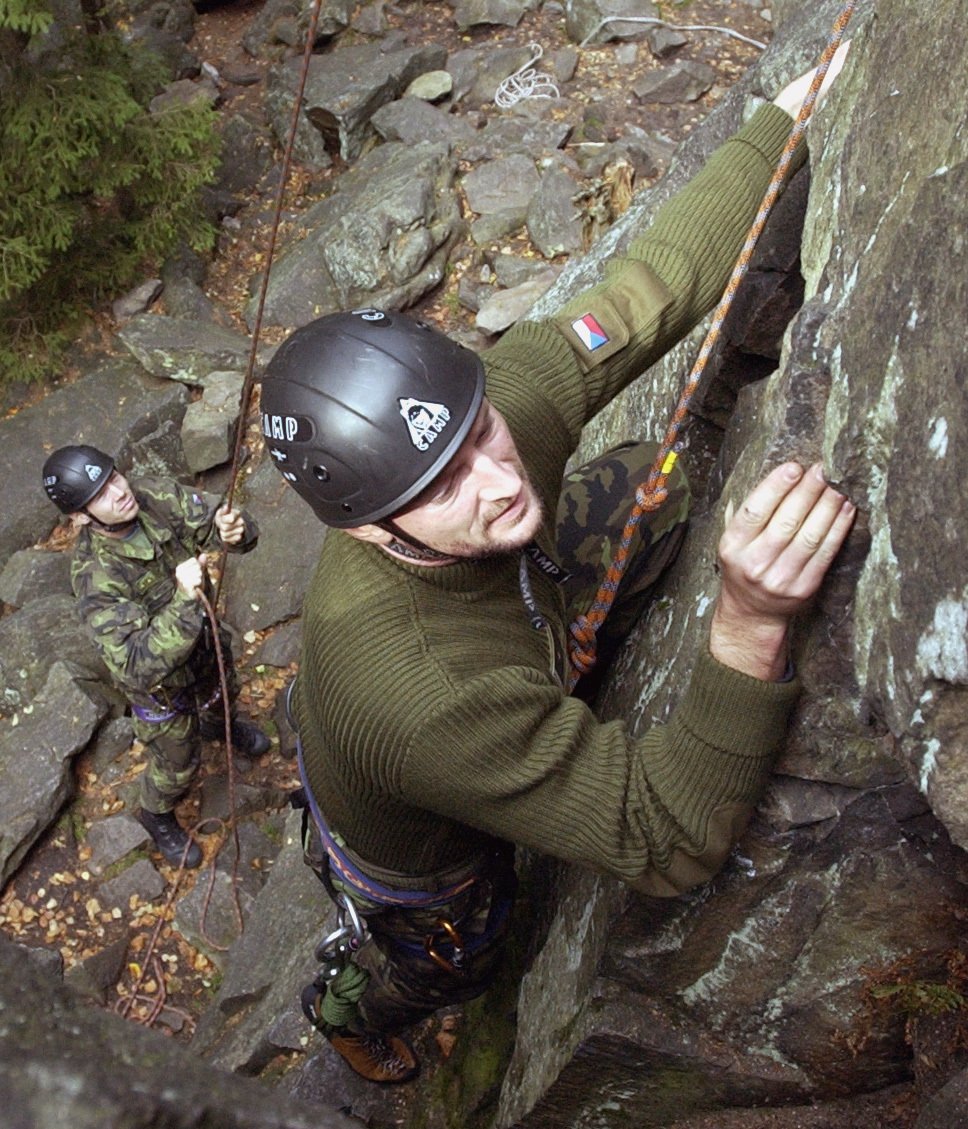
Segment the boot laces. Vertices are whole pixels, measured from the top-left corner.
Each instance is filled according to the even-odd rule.
[[[363,1048],[376,1065],[390,1074],[396,1074],[409,1069],[410,1064],[394,1051],[391,1043],[385,1038],[379,1035],[371,1034],[363,1034],[358,1037]]]

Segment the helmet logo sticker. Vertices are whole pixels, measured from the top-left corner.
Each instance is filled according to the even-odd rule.
[[[351,314],[364,320],[372,323],[381,322],[387,320],[385,312],[379,309],[372,307],[364,307],[351,310]]]
[[[400,406],[400,413],[406,422],[412,443],[419,451],[427,451],[452,418],[450,411],[444,404],[422,401],[410,398],[400,398],[398,402]]]
[[[84,465],[84,471],[91,482],[97,482],[103,473],[101,467],[95,464],[88,464],[90,463]]]
[[[265,413],[262,416],[262,427],[263,435],[269,439],[290,442],[305,442],[312,436],[312,424],[303,417]]]

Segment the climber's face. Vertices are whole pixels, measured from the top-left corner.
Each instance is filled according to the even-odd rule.
[[[432,483],[402,512],[394,515],[394,522],[403,533],[432,548],[454,557],[475,558],[516,551],[529,543],[537,532],[542,520],[542,505],[527,475],[506,422],[485,397],[474,424],[458,451]]]
[[[126,478],[115,470],[99,493],[87,504],[85,511],[77,515],[83,524],[84,518],[88,516],[105,525],[110,526],[133,522],[139,513],[139,504]]]

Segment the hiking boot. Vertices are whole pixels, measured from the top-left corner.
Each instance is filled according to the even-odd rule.
[[[203,856],[200,847],[179,824],[173,812],[154,813],[141,808],[139,819],[142,825],[150,834],[156,847],[170,864],[188,869],[195,869],[201,864]]]
[[[234,753],[243,758],[253,759],[262,755],[270,749],[271,743],[268,737],[251,722],[233,718],[231,726],[231,740]],[[200,734],[204,740],[224,740],[225,730],[223,723],[205,720],[200,723]]]
[[[382,1084],[397,1084],[407,1082],[415,1078],[419,1071],[419,1061],[410,1046],[399,1036],[368,1033],[360,1035],[343,1029],[327,1036],[332,1046],[358,1075],[369,1081]]]
[[[232,746],[235,753],[242,757],[253,759],[261,756],[271,748],[271,741],[260,729],[250,722],[233,718],[231,729]]]

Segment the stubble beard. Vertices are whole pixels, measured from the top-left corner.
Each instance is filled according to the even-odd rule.
[[[543,507],[529,480],[525,480],[524,486],[529,496],[529,504],[514,528],[501,537],[488,538],[487,544],[458,543],[446,549],[449,553],[463,559],[480,560],[509,555],[519,552],[532,541],[540,528],[543,520]]]

